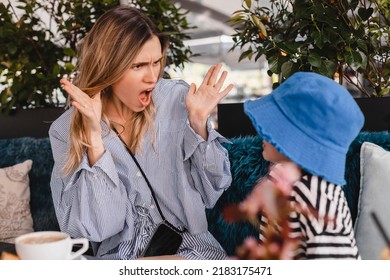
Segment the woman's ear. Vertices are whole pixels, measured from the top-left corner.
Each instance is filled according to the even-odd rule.
[[[111,85],[101,90],[101,98],[111,97],[112,95],[112,87]]]

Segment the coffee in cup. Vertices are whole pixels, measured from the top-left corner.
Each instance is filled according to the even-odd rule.
[[[15,239],[15,244],[16,252],[20,259],[25,260],[71,260],[81,256],[85,252],[88,250],[89,242],[86,238],[72,239],[67,233],[55,231],[42,231],[25,234],[20,236]],[[74,244],[79,244],[83,246],[75,252],[71,252]]]

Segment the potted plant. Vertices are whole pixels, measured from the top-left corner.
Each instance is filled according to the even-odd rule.
[[[340,83],[366,96],[387,96],[390,92],[390,46],[389,42],[390,26],[390,2],[386,0],[370,0],[364,1],[352,0],[332,0],[320,1],[298,0],[269,0],[270,7],[262,7],[259,0],[245,0],[242,4],[242,9],[235,12],[230,19],[230,23],[234,27],[236,32],[233,36],[234,43],[232,50],[238,48],[242,51],[239,59],[259,59],[263,54],[266,58],[269,66],[268,75],[277,75],[276,86],[297,71],[307,71],[316,72],[332,78],[338,78]]]
[[[59,83],[61,77],[72,72],[76,64],[76,53],[77,43],[90,29],[97,18],[109,9],[120,4],[120,0],[88,0],[84,1],[54,0],[15,0],[0,4],[0,69],[0,138],[18,137],[22,135],[37,136],[46,133],[50,121],[54,120],[63,110],[65,98]],[[184,46],[183,41],[189,38],[187,31],[196,27],[188,24],[186,17],[187,12],[177,7],[169,0],[154,1],[150,0],[128,0],[127,4],[139,7],[153,19],[159,28],[170,36],[171,44],[166,65],[180,68],[188,61],[193,54],[189,48]]]

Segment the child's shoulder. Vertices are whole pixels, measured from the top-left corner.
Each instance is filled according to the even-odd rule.
[[[333,184],[322,178],[312,174],[305,172],[303,172],[301,180],[297,182],[294,186],[292,195],[295,201],[299,201],[299,203],[303,203],[315,209],[321,208],[325,205],[342,205],[346,203],[346,200],[343,193],[342,186]]]

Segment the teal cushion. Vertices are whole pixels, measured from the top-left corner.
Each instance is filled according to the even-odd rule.
[[[382,236],[370,213],[374,211],[386,231],[390,234],[390,220],[388,216],[390,212],[390,152],[375,144],[368,142],[364,142],[361,147],[360,169],[361,173],[360,194],[359,198],[357,218],[355,224],[355,233],[358,246],[362,259],[380,259],[380,253],[386,247],[385,240]]]
[[[259,233],[257,229],[247,222],[233,223],[227,223],[223,218],[221,214],[223,210],[228,204],[240,202],[248,195],[259,178],[265,175],[270,164],[262,158],[262,140],[259,136],[235,137],[228,140],[232,142],[229,144],[225,143],[224,146],[228,152],[231,165],[232,179],[232,184],[223,194],[213,208],[206,211],[209,225],[209,230],[220,243],[229,255],[235,255],[235,251],[238,245],[242,244],[244,239],[250,236],[258,237]]]

